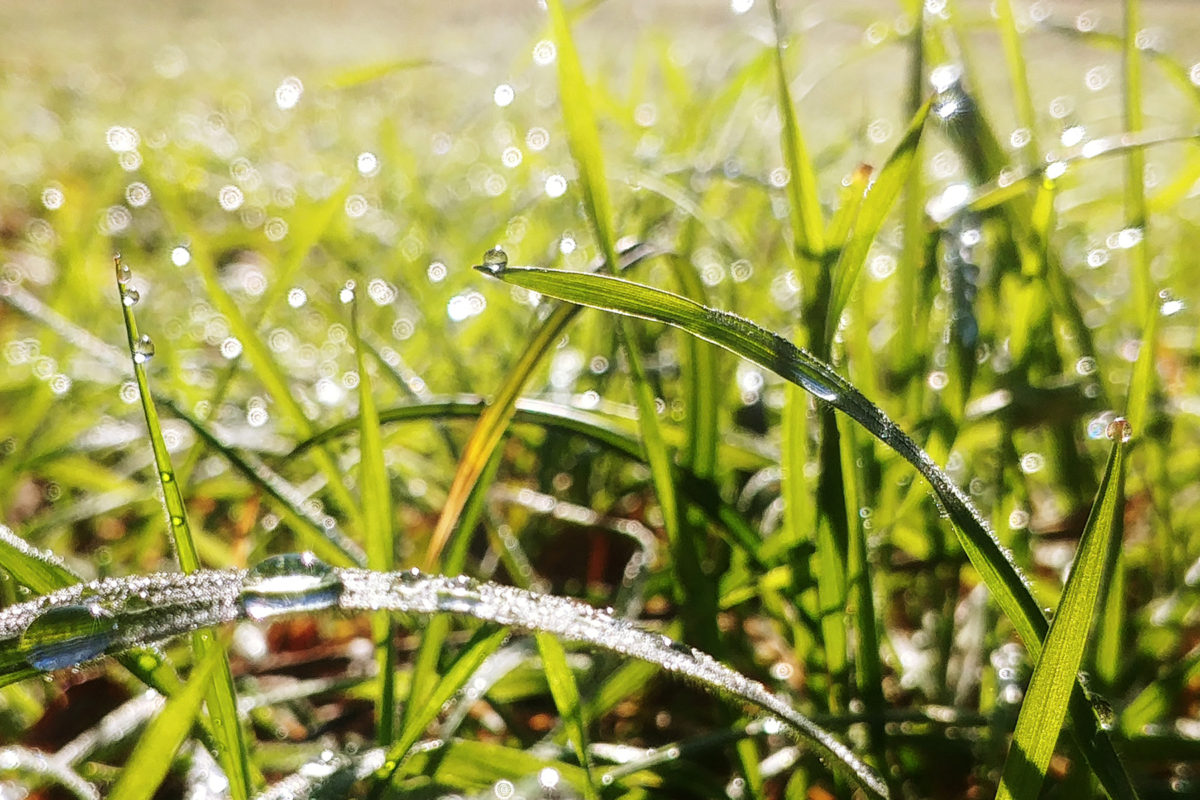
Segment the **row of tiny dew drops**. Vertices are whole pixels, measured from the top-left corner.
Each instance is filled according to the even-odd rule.
[[[142,603],[131,597],[116,613],[97,602],[82,602],[50,607],[34,618],[21,634],[16,649],[17,656],[36,670],[48,672],[73,666],[100,657],[117,641],[119,628],[122,623],[136,627],[139,614],[153,612]],[[342,580],[334,569],[310,552],[271,555],[246,572],[240,592],[241,607],[247,617],[258,622],[281,614],[327,609],[337,604],[343,589]],[[124,647],[132,646],[139,638],[135,628],[119,638]],[[4,664],[8,669],[18,665]]]
[[[45,672],[66,668],[104,655],[116,638],[119,622],[116,614],[97,603],[76,603],[49,608],[33,619],[20,636],[17,653],[30,667]],[[242,608],[250,619],[261,620],[280,614],[325,609],[336,604],[343,588],[341,579],[333,569],[310,552],[271,556],[246,572],[241,591]],[[132,271],[117,254],[113,259],[122,303],[128,308],[140,301],[139,291],[131,285]],[[132,359],[141,365],[153,357],[156,348],[148,335],[143,334],[132,345]],[[508,255],[498,246],[487,250],[480,267],[496,273],[507,266]],[[349,281],[340,292],[341,302],[348,303],[354,300],[354,283]]]

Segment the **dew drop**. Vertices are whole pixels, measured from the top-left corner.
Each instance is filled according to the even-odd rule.
[[[143,334],[134,344],[133,349],[133,358],[136,363],[143,364],[151,359],[155,354],[155,345],[148,335]]]
[[[508,263],[508,255],[498,244],[484,253],[481,267],[492,273],[498,273],[507,267]]]
[[[114,258],[115,265],[116,277],[119,284],[123,286],[129,283],[132,277],[132,272],[129,266],[122,261],[119,255]]]
[[[185,522],[184,518],[176,515],[171,517],[171,523],[173,527],[179,528],[184,526]]]
[[[1112,441],[1117,441],[1121,443],[1127,443],[1131,440],[1133,433],[1132,425],[1124,417],[1117,417],[1107,425],[1105,433],[1108,439]]]
[[[343,586],[341,579],[330,566],[309,552],[272,556],[260,562],[249,570],[243,582],[241,602],[248,616],[256,621],[282,614],[328,608],[336,604],[342,592]]]
[[[68,605],[50,608],[35,618],[21,635],[18,647],[27,662],[36,669],[46,671],[62,669],[94,658],[104,653],[110,644],[116,625],[114,618],[98,606]]]
[[[131,286],[122,287],[121,295],[123,304],[128,307],[132,307],[138,303],[140,299],[140,294],[137,289]]]

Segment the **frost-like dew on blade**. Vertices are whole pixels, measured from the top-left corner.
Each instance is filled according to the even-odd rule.
[[[346,611],[390,610],[413,614],[457,613],[504,626],[551,634],[567,641],[580,642],[659,665],[662,669],[682,676],[719,695],[735,697],[775,716],[874,797],[890,796],[881,778],[842,743],[757,682],[721,664],[708,655],[575,600],[459,577],[427,575],[418,571],[394,572],[331,568],[306,553],[269,558],[248,572],[233,570],[198,570],[189,574],[165,573],[99,581],[75,586],[0,611],[0,652],[41,629],[61,616],[72,624],[66,641],[83,634],[88,646],[72,646],[72,658],[91,658],[104,652],[159,642],[170,637],[255,614],[257,618],[336,607]],[[66,656],[47,656],[37,661],[54,669],[68,664]],[[12,665],[0,664],[1,679]]]
[[[309,552],[273,556],[264,560],[249,570],[243,583],[241,601],[247,615],[256,620],[287,613],[316,610],[330,607],[337,603],[343,584],[331,567]]]
[[[19,648],[29,665],[41,671],[53,671],[90,660],[104,653],[111,643],[116,624],[113,616],[97,605],[86,606],[73,604],[49,608],[33,620],[20,637]]]

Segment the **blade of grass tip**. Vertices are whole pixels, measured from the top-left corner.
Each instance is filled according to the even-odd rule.
[[[130,354],[168,518],[168,527],[181,570],[190,574],[201,567],[191,534],[185,503],[173,469],[144,366],[155,353],[153,341],[147,335],[139,335],[133,308],[138,299],[129,284],[133,273],[118,255],[114,260],[119,300],[122,308]],[[219,663],[208,688],[208,709],[218,747],[218,759],[227,774],[234,800],[244,800],[250,796],[252,778],[249,760],[237,711],[236,695],[228,662],[223,649],[211,631],[201,630],[193,633],[193,647],[199,659],[206,660],[214,650],[219,651]]]
[[[870,247],[904,187],[908,184],[917,164],[916,158],[932,101],[926,101],[915,114],[899,144],[889,156],[878,176],[866,190],[860,209],[849,232],[841,242],[841,251],[834,269],[829,311],[826,319],[825,342],[831,342],[856,280],[866,259]]]
[[[395,553],[391,491],[385,462],[380,424],[373,394],[373,388],[359,326],[359,311],[354,284],[350,281],[341,291],[341,301],[350,305],[351,329],[359,376],[360,466],[360,488],[364,530],[369,568],[383,572],[395,569]],[[377,744],[385,746],[393,741],[396,712],[395,688],[396,654],[394,643],[394,622],[392,616],[384,611],[372,615],[372,629],[379,669],[379,700],[377,708]]]
[[[557,638],[547,633],[537,632],[535,636],[548,685],[568,736],[569,742],[581,766],[587,774],[587,781],[584,787],[584,796],[590,800],[600,797],[593,779],[588,749],[587,738],[578,686],[567,662],[565,650]]]
[[[184,687],[170,699],[142,735],[129,760],[120,772],[117,782],[108,797],[112,800],[150,800],[156,793],[174,761],[174,757],[196,720],[207,689],[224,659],[224,647],[214,647],[197,665]]]
[[[1124,455],[1131,432],[1128,421],[1119,419],[1109,425],[1109,435],[1114,441],[1099,493],[1080,541],[1067,583],[1026,692],[996,795],[997,800],[1037,797],[1067,713],[1067,708],[1093,621],[1098,615],[1101,589],[1118,552],[1118,542],[1114,536],[1116,518],[1123,513]]]
[[[772,371],[835,406],[908,461],[929,482],[955,528],[964,551],[1035,659],[1040,653],[1048,622],[1030,587],[968,498],[914,441],[878,408],[832,369],[783,338],[769,332],[740,317],[700,305],[679,296],[617,277],[524,267],[484,268],[480,270],[502,280],[564,300],[671,325],[711,342]],[[1071,713],[1078,741],[1093,768],[1113,797],[1128,798],[1137,796],[1106,731],[1102,728],[1081,687],[1072,696]]]

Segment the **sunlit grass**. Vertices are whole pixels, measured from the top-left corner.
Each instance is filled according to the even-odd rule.
[[[1036,795],[1188,796],[1200,751],[1189,696],[1197,671],[1197,298],[1193,279],[1200,106],[1192,14],[1142,2],[1085,11],[1005,0],[994,5],[735,3],[668,16],[648,4],[534,4],[445,19],[375,8],[331,17],[301,4],[286,20],[240,6],[223,21],[141,7],[110,14],[33,9],[0,30],[0,323],[0,627],[0,780],[29,791],[54,783],[80,796],[176,793],[203,778],[235,798],[307,781],[339,796],[834,797],[939,797]],[[651,656],[456,604],[454,582],[433,608],[371,612],[369,592],[258,623],[227,602],[242,570],[273,554],[310,550],[353,582],[409,567],[581,600],[666,637]],[[182,569],[224,588],[181,608],[164,643],[143,608],[104,605],[142,576]],[[693,646],[769,689],[801,739],[747,710],[767,708],[751,688],[727,704],[666,677]],[[36,626],[38,597],[59,591],[88,627],[76,665]],[[137,305],[118,305],[110,266],[116,251],[130,268]],[[1105,469],[1118,416],[1133,424],[1127,452]],[[32,33],[44,24],[82,41],[49,47]],[[160,714],[138,705],[147,686],[169,697]],[[498,246],[508,264],[473,271]],[[142,333],[156,346],[133,368]]]

